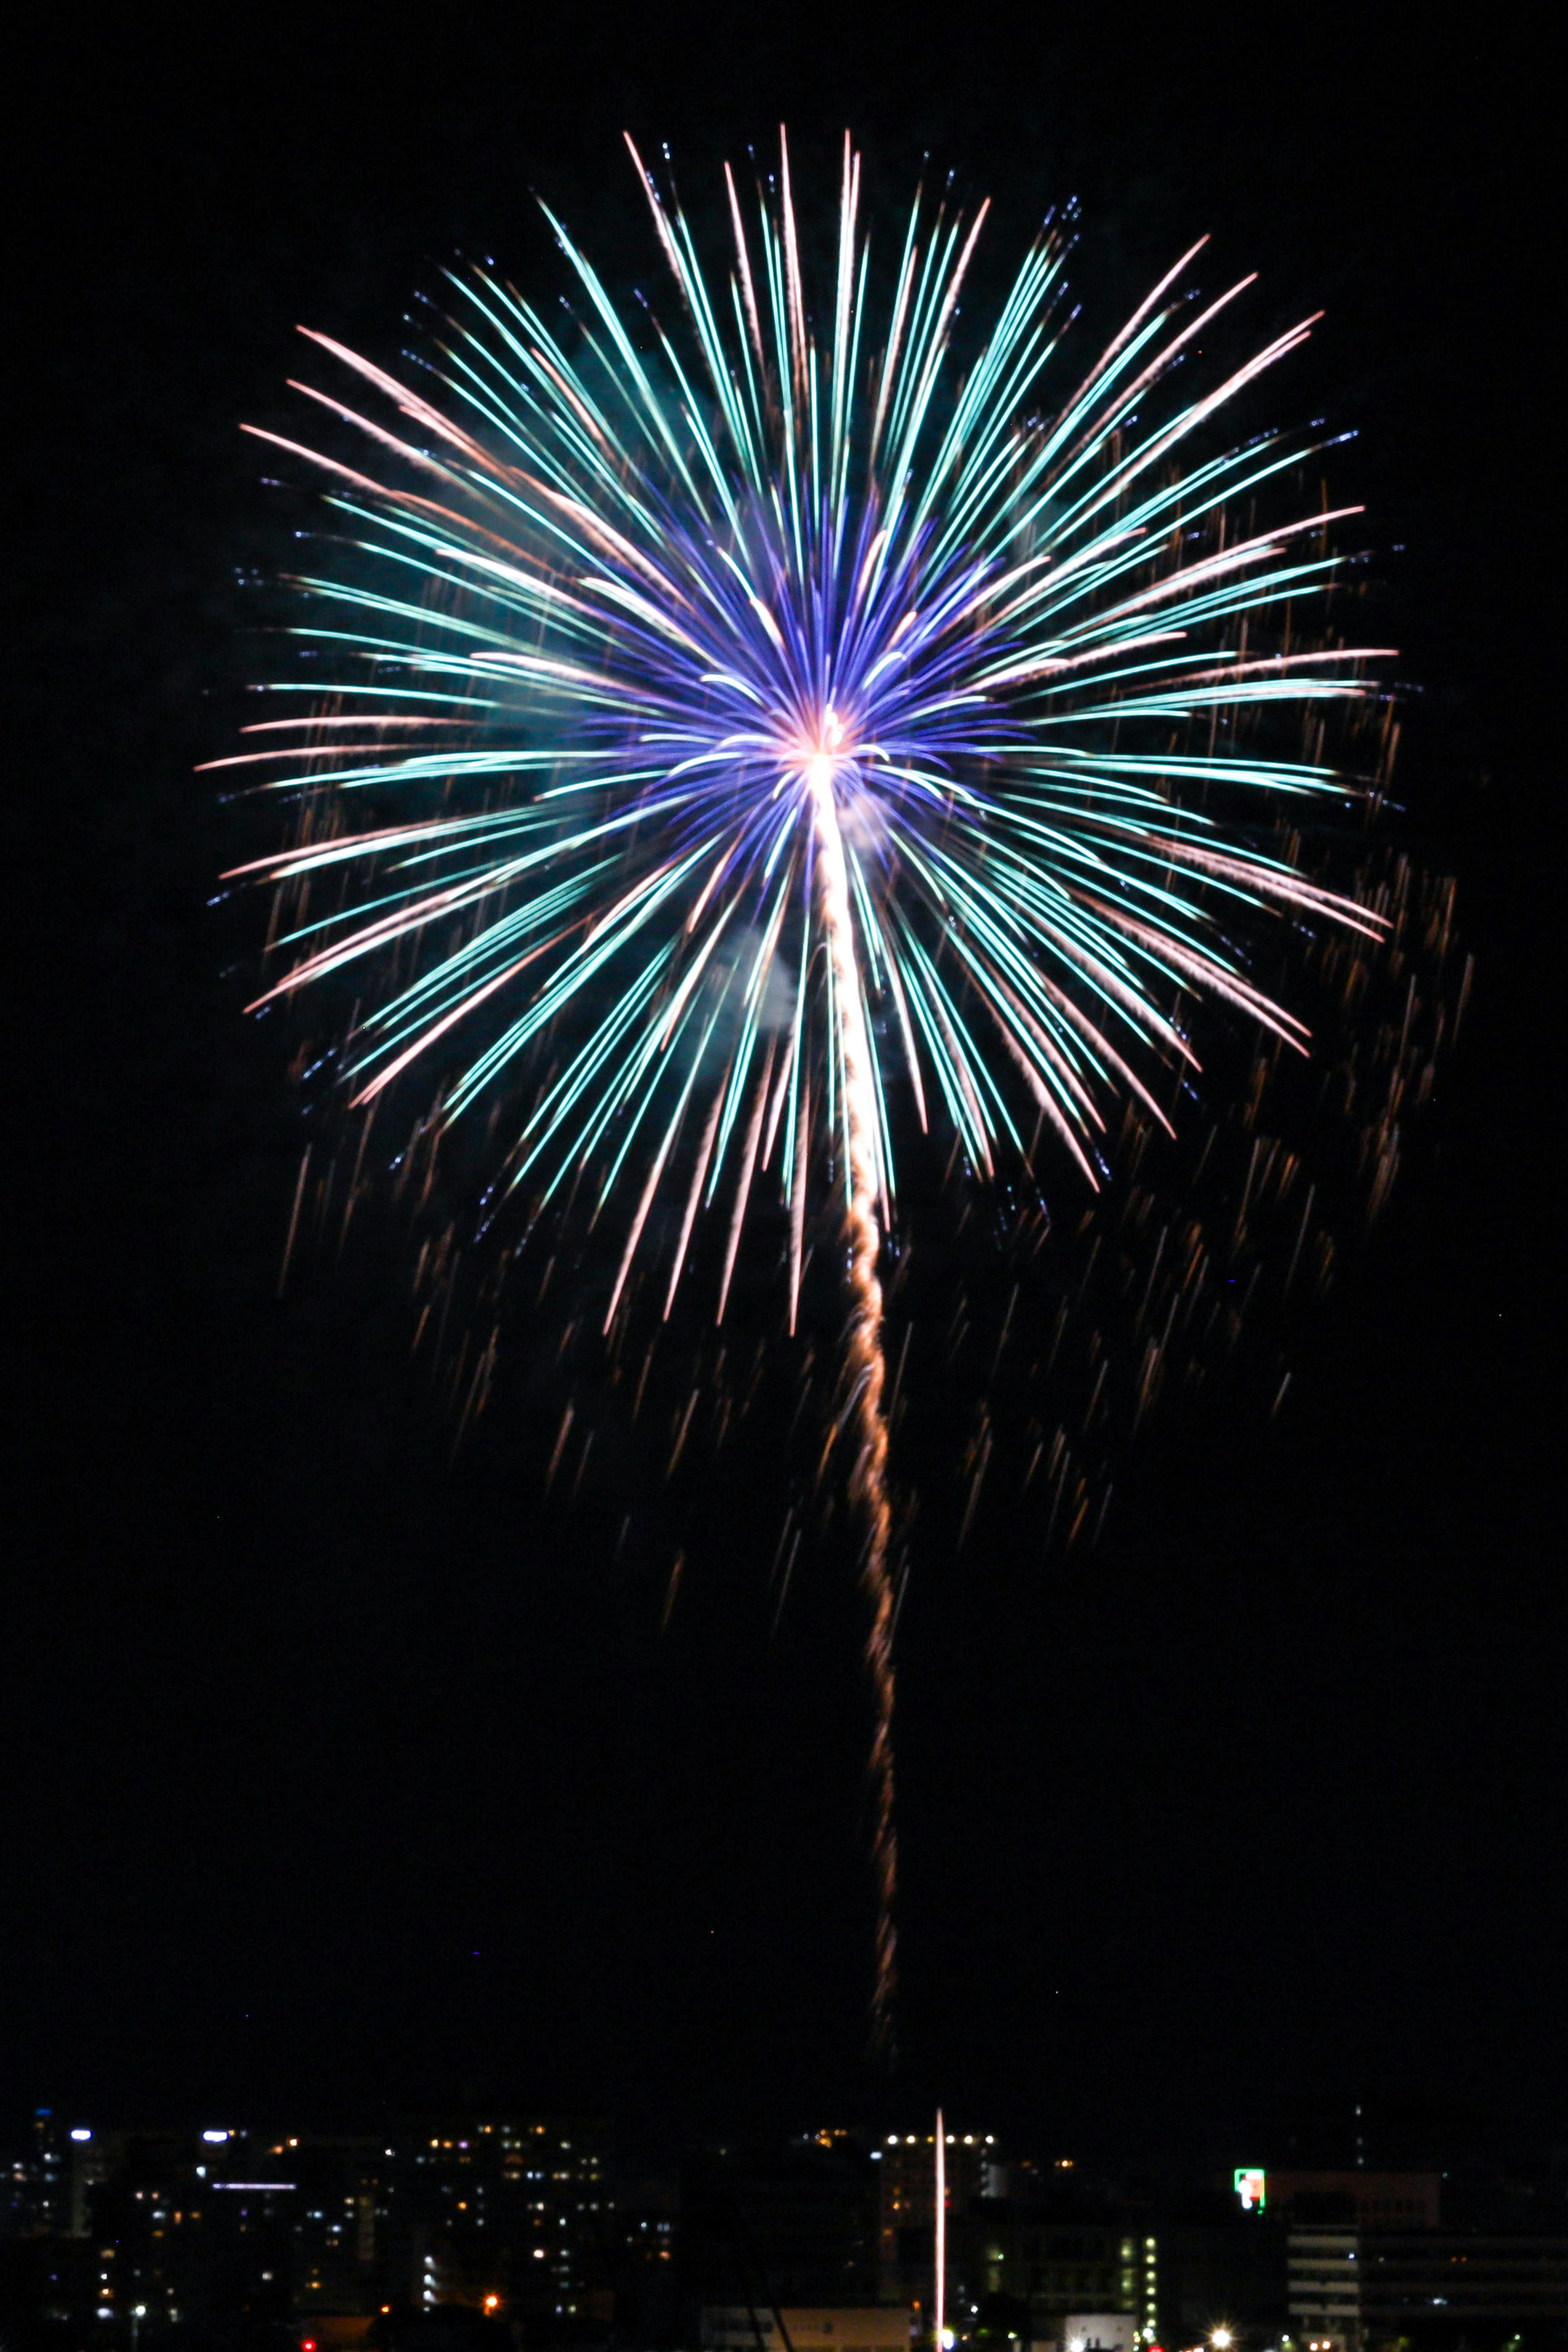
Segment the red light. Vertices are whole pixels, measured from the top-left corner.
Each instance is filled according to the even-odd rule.
[[[301,2341],[300,2352],[318,2352],[318,2347],[315,2339],[306,2338]]]

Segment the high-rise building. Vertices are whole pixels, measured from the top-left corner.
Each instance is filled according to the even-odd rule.
[[[6,2234],[21,2237],[65,2233],[69,2227],[73,2198],[73,2158],[92,2135],[85,2125],[70,2127],[48,2107],[35,2110],[27,2142],[12,2152],[5,2165],[4,2199],[0,2206],[0,2227]]]
[[[1304,2341],[1316,2352],[1363,2352],[1361,2236],[1356,2230],[1324,2226],[1291,2227],[1288,2242],[1289,2317],[1292,2336]]]
[[[888,2134],[877,2148],[879,2277],[880,2298],[890,2304],[925,2304],[931,2294],[935,2203],[935,2134]],[[960,2300],[974,2298],[977,2252],[973,2226],[981,2208],[1006,2196],[1007,2174],[993,2134],[944,2132],[943,2155],[948,2222],[949,2266]]]
[[[574,2319],[608,2315],[615,2247],[613,2203],[606,2176],[606,2125],[592,2118],[489,2116],[442,2117],[397,2136],[386,2167],[383,2205],[390,2300],[430,2309],[450,2304],[494,2313]]]

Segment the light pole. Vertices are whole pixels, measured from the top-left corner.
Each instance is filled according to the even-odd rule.
[[[934,2196],[934,2335],[933,2352],[948,2352],[945,2325],[945,2273],[946,2253],[945,2193],[945,2144],[942,2112],[939,2105],[936,2115]]]

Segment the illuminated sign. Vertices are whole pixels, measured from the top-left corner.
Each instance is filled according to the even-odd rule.
[[[1264,2169],[1258,2168],[1237,2168],[1233,2174],[1233,2185],[1242,2209],[1247,2211],[1262,2211],[1266,2203],[1266,2175]]]

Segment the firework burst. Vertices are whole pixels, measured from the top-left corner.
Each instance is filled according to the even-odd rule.
[[[783,138],[777,173],[746,206],[726,171],[731,254],[707,270],[686,217],[637,163],[676,296],[670,319],[620,305],[552,215],[575,292],[563,329],[487,270],[454,278],[455,315],[410,382],[313,333],[342,391],[307,386],[329,446],[262,435],[324,476],[340,550],[294,583],[311,673],[275,683],[284,707],[234,764],[273,762],[272,788],[307,793],[311,836],[244,871],[284,886],[275,999],[345,973],[360,1003],[339,1067],[364,1109],[410,1070],[438,1088],[437,1127],[500,1106],[488,1198],[576,1203],[620,1228],[602,1325],[613,1337],[650,1274],[668,1318],[709,1212],[725,1234],[712,1307],[722,1318],[750,1205],[769,1186],[786,1213],[782,1296],[795,1328],[808,1228],[828,1187],[838,1200],[848,1307],[840,1412],[852,1432],[877,1725],[872,1761],[880,1921],[876,2026],[885,2038],[893,1981],[892,1607],[880,1257],[896,1213],[900,1133],[943,1129],[982,1177],[1054,1150],[1092,1190],[1123,1105],[1163,1127],[1160,1073],[1197,1067],[1187,1007],[1216,999],[1282,1046],[1303,1046],[1303,1024],[1248,975],[1242,940],[1260,912],[1376,935],[1376,914],[1319,886],[1268,824],[1350,789],[1330,763],[1255,747],[1265,720],[1362,697],[1370,649],[1302,640],[1299,615],[1336,577],[1326,510],[1258,525],[1304,453],[1277,436],[1213,451],[1209,422],[1309,333],[1307,320],[1181,401],[1176,370],[1248,280],[1200,305],[1185,253],[1065,398],[1056,395],[1067,232],[1048,224],[962,368],[952,347],[959,302],[984,219],[917,198],[889,268],[874,274],[861,216],[859,157],[845,143],[834,262],[814,303]]]

